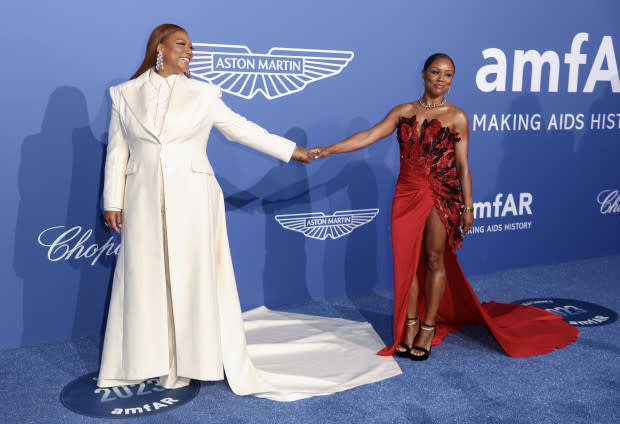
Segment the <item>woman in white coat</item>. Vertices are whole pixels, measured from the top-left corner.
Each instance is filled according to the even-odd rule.
[[[274,387],[254,366],[249,357],[227,238],[223,197],[206,154],[207,139],[213,125],[228,139],[242,143],[286,162],[292,159],[305,163],[312,162],[312,153],[287,139],[271,134],[232,111],[222,101],[219,87],[190,79],[188,68],[192,55],[191,41],[186,31],[176,25],[164,24],[154,30],[148,42],[144,62],[131,80],[110,89],[113,104],[105,169],[104,204],[106,224],[113,230],[122,233],[122,241],[114,276],[98,385],[104,387],[139,383],[149,378],[158,377],[161,385],[167,388],[177,388],[188,384],[191,378],[202,380],[222,380],[225,369],[228,382],[235,393],[262,395],[285,401],[326,392],[322,389],[298,390],[292,395]],[[381,376],[370,377],[374,381],[398,373],[388,363]]]

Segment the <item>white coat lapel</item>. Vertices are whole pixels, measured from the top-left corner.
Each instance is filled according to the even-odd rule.
[[[197,124],[197,122],[193,122],[195,115],[193,112],[197,110],[200,100],[200,90],[185,76],[180,74],[177,78],[172,88],[168,107],[161,132],[160,137],[163,144],[168,137],[171,131],[177,131],[181,128],[185,128]]]
[[[123,90],[123,96],[132,112],[136,118],[142,125],[155,139],[159,140],[151,122],[149,122],[147,108],[149,100],[148,97],[148,81],[150,70],[137,77],[133,86]]]

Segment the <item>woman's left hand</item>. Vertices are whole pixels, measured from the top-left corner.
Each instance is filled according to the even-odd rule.
[[[463,235],[467,234],[470,230],[473,225],[474,221],[474,216],[473,212],[467,212],[463,211],[460,216],[458,226],[462,229]]]
[[[315,147],[309,150],[314,155],[315,159],[324,158],[330,155],[329,148],[327,147]]]

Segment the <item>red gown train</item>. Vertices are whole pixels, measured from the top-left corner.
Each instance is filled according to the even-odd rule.
[[[418,123],[414,115],[410,118],[401,118],[397,133],[401,156],[400,171],[393,200],[391,217],[394,272],[394,321],[393,326],[394,344],[380,351],[379,355],[394,355],[397,345],[403,340],[410,286],[416,271],[419,284],[418,309],[422,323],[425,315],[424,284],[425,271],[422,256],[422,240],[427,217],[434,206],[447,230],[449,248],[445,248],[446,288],[436,317],[436,334],[432,342],[433,346],[439,344],[448,333],[458,331],[468,324],[485,324],[508,356],[521,357],[543,354],[565,346],[576,340],[578,333],[577,328],[563,321],[559,316],[535,307],[493,302],[480,304],[461,269],[455,253],[455,248],[461,248],[462,234],[457,227],[463,200],[461,188],[455,168],[455,157],[454,144],[459,141],[458,134],[447,127],[442,127],[438,120],[424,121],[418,130]]]

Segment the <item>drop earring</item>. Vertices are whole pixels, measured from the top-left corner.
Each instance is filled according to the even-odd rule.
[[[158,71],[163,70],[164,66],[163,59],[163,55],[159,50],[157,53],[156,59],[155,70]]]

